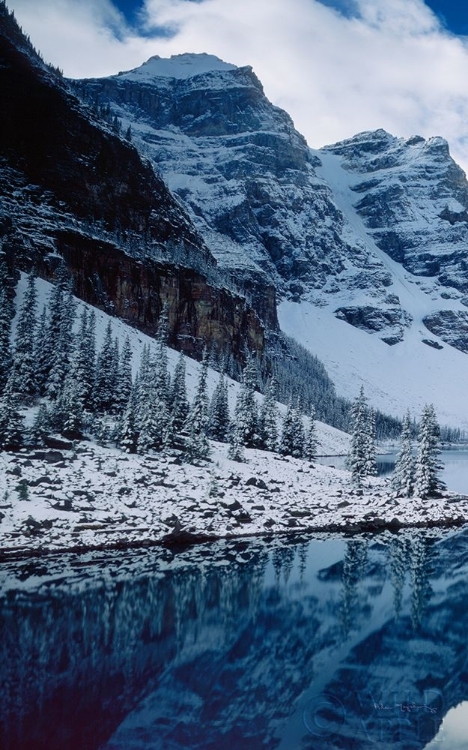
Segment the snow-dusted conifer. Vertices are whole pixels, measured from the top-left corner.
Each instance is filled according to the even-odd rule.
[[[44,403],[41,402],[36,413],[34,421],[30,431],[31,437],[35,445],[44,445],[45,439],[49,433],[50,429],[50,424],[49,413],[47,407]]]
[[[12,318],[10,301],[7,296],[6,288],[0,279],[0,393],[6,385],[10,372],[12,360],[11,355],[10,340],[11,322]]]
[[[209,457],[210,448],[207,434],[208,430],[208,411],[207,374],[207,363],[205,354],[203,360],[194,400],[191,407],[188,417],[186,421],[185,430],[188,435],[186,446],[188,455],[191,459],[197,460]]]
[[[74,439],[78,439],[82,436],[83,418],[83,404],[79,384],[72,370],[66,380],[61,394],[59,398],[61,411],[61,432],[67,437]]]
[[[73,331],[72,333],[76,305],[71,290],[63,292],[60,288],[56,298],[57,304],[57,309],[55,313],[55,298],[54,302],[54,313],[52,317],[52,308],[50,315],[50,324],[54,323],[54,330],[50,340],[54,343],[50,358],[51,364],[46,383],[46,394],[53,399],[58,398],[64,385],[70,366],[70,362],[74,344]]]
[[[14,389],[14,379],[12,373],[8,379],[0,401],[0,449],[13,451],[19,449],[22,443],[23,421],[19,409],[19,399]]]
[[[352,423],[352,430],[350,448],[347,460],[347,465],[351,472],[352,480],[357,486],[361,486],[363,478],[366,476],[368,450],[367,427],[368,423],[367,414],[367,400],[364,393],[364,388],[361,386],[359,395],[353,403],[351,411]]]
[[[187,399],[186,386],[186,373],[185,358],[183,354],[180,354],[174,372],[172,383],[170,390],[169,405],[169,418],[167,428],[167,441],[169,445],[178,445],[180,438],[180,434],[185,424],[190,407]]]
[[[135,453],[137,449],[138,437],[136,426],[135,399],[135,395],[132,391],[129,398],[121,419],[119,426],[118,445],[125,453]]]
[[[438,475],[439,471],[443,468],[439,461],[440,450],[440,429],[436,417],[433,405],[429,404],[424,407],[420,421],[418,439],[418,449],[416,457],[416,461],[414,494],[419,497],[424,498],[437,494],[444,486]]]
[[[124,342],[120,359],[120,364],[118,372],[118,378],[116,388],[116,397],[117,403],[120,408],[125,408],[129,401],[132,391],[132,352],[129,337],[127,336]]]
[[[114,404],[115,396],[114,388],[115,382],[115,366],[116,352],[114,342],[112,336],[112,328],[110,320],[106,328],[103,342],[97,358],[94,397],[95,406],[98,411],[110,411]]]
[[[409,411],[403,417],[400,450],[396,462],[394,472],[392,478],[392,487],[398,496],[409,497],[413,494],[415,475],[415,462],[412,450],[412,424]]]
[[[377,476],[376,448],[376,423],[375,410],[371,408],[368,408],[365,417],[365,453],[364,476]]]
[[[36,391],[35,362],[35,341],[37,300],[36,281],[35,275],[31,272],[28,276],[27,287],[19,313],[16,330],[14,350],[14,388],[21,398],[27,398],[33,396]]]
[[[41,395],[45,395],[45,387],[50,366],[50,354],[48,340],[48,332],[49,326],[47,308],[44,304],[37,326],[34,353],[35,365],[36,387],[37,393]]]
[[[295,431],[294,418],[294,410],[290,401],[288,405],[286,413],[283,420],[281,436],[278,449],[280,454],[285,455],[292,455],[294,448],[295,440],[294,429]]]
[[[258,428],[260,443],[260,447],[266,450],[275,451],[278,446],[278,412],[276,402],[276,383],[274,378],[270,378],[267,384],[265,395],[259,414],[259,424]]]
[[[256,447],[258,440],[258,412],[255,398],[256,376],[256,368],[253,356],[249,355],[243,374],[243,381],[237,397],[234,419],[234,430],[236,430],[240,442],[247,447]]]
[[[209,411],[209,434],[212,439],[222,442],[228,442],[230,431],[230,422],[227,385],[225,375],[221,374],[212,396]]]
[[[310,461],[314,461],[317,455],[318,445],[318,441],[315,420],[315,409],[312,407],[310,411],[310,422],[309,427],[306,433],[303,453],[303,457]]]
[[[166,434],[168,422],[167,404],[160,397],[157,382],[154,362],[150,356],[150,351],[146,347],[143,352],[137,386],[137,408],[136,423],[138,434],[138,452],[144,453],[150,450],[161,450],[166,441]]]
[[[279,452],[283,455],[288,455],[296,457],[302,457],[304,449],[305,437],[303,424],[299,406],[293,408],[290,402],[283,422],[283,426],[279,446]]]

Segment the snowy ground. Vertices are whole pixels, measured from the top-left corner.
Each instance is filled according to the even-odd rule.
[[[199,539],[321,530],[357,530],[416,525],[443,525],[468,521],[468,498],[449,493],[439,500],[396,500],[384,479],[371,479],[361,494],[351,487],[348,472],[256,450],[247,450],[245,464],[227,460],[227,445],[214,443],[211,461],[199,466],[182,464],[176,456],[128,456],[115,449],[99,447],[91,443],[82,442],[75,445],[75,451],[35,451],[0,455],[0,554],[6,555],[157,543],[167,541],[195,541]],[[27,499],[20,499],[20,485],[27,486]]]

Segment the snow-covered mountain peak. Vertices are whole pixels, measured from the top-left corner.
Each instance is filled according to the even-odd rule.
[[[162,58],[156,55],[151,57],[139,67],[127,72],[120,73],[119,77],[125,79],[139,82],[151,80],[155,78],[170,78],[184,80],[206,73],[216,71],[224,71],[235,70],[236,66],[225,62],[216,56],[204,53],[199,54],[193,53],[186,53],[182,54],[174,55],[169,58]]]

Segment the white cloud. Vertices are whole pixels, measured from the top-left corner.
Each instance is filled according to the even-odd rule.
[[[437,18],[421,0],[385,0],[384,4],[369,0],[356,0],[358,17],[346,17],[314,0],[207,0],[193,3],[183,0],[146,0],[146,32],[157,26],[168,26],[175,30],[174,37],[149,39],[131,32],[108,0],[41,0],[39,12],[37,0],[9,0],[9,4],[32,39],[48,59],[64,68],[66,74],[73,76],[103,75],[134,67],[153,54],[164,56],[184,52],[209,52],[238,65],[251,64],[261,80],[270,99],[291,114],[297,127],[315,147],[350,136],[359,131],[382,127],[397,135],[442,135],[449,141],[453,155],[468,169],[468,49],[464,40],[450,35],[441,27]]]

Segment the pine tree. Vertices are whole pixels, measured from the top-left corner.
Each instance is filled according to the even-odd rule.
[[[41,403],[36,413],[33,425],[30,432],[34,445],[44,445],[45,441],[50,429],[50,422],[49,413],[47,407],[44,403]]]
[[[144,453],[150,450],[161,450],[166,442],[166,434],[168,422],[168,414],[166,402],[161,399],[157,385],[157,381],[154,363],[150,357],[149,349],[145,347],[142,354],[141,364],[136,386],[137,401],[136,412],[136,426],[138,434],[138,452]]]
[[[270,378],[267,385],[262,406],[260,410],[258,431],[259,433],[259,445],[264,449],[270,451],[276,451],[278,446],[278,412],[276,402],[276,382],[274,378]]]
[[[438,459],[441,451],[440,446],[440,429],[436,417],[433,405],[429,404],[424,407],[419,427],[418,448],[416,462],[414,494],[420,498],[424,498],[435,495],[445,486],[438,476],[439,471],[443,468]]]
[[[412,423],[409,410],[403,418],[401,438],[401,447],[396,462],[392,480],[392,487],[398,496],[409,497],[413,494],[415,475],[415,462],[412,451]]]
[[[283,455],[289,455],[295,457],[302,457],[303,455],[305,440],[304,427],[300,410],[298,405],[294,408],[289,404],[283,423],[283,427],[279,447],[279,452]]]
[[[12,317],[12,310],[10,302],[7,295],[7,291],[0,276],[0,393],[4,390],[9,377],[12,361],[10,343],[10,336]]]
[[[227,442],[229,438],[230,428],[230,423],[228,399],[228,392],[225,375],[221,374],[211,399],[209,411],[209,434],[212,439],[222,442]]]
[[[138,436],[136,426],[135,394],[131,393],[121,419],[119,426],[118,445],[125,453],[136,453],[138,442]]]
[[[363,479],[367,474],[368,448],[368,438],[367,434],[368,418],[367,401],[364,392],[364,388],[361,386],[359,395],[353,403],[351,411],[352,425],[352,430],[350,448],[347,460],[348,467],[351,471],[352,481],[360,488]]]
[[[127,336],[124,342],[120,359],[120,366],[118,372],[118,377],[116,387],[116,401],[119,408],[124,409],[128,403],[132,393],[132,352],[129,337]]]
[[[28,277],[27,287],[19,313],[16,331],[14,351],[14,388],[21,398],[27,398],[33,396],[36,391],[35,333],[36,327],[36,318],[37,296],[35,275],[31,272]]]
[[[253,356],[249,355],[243,374],[243,381],[237,397],[234,419],[234,430],[236,430],[240,443],[247,447],[255,447],[258,443],[258,434],[257,430],[258,422],[258,412],[255,397],[256,375],[256,368]]]
[[[46,387],[46,393],[50,398],[55,399],[59,397],[69,370],[74,341],[72,332],[76,305],[71,290],[65,292],[57,285],[57,293],[53,292],[51,299],[49,320],[50,328],[50,338],[48,343],[52,349],[50,353],[50,367],[47,378]]]
[[[86,307],[84,307],[80,317],[78,333],[75,340],[75,348],[71,363],[71,371],[76,384],[77,392],[82,411],[85,408],[92,409],[92,398],[94,389],[95,363],[92,353],[90,362],[90,353],[94,351],[95,347],[94,338],[94,331],[90,331],[91,318],[88,315]],[[90,335],[93,339],[92,343],[90,340]]]
[[[294,410],[290,401],[288,405],[283,421],[281,436],[278,449],[280,454],[285,455],[291,455],[294,449],[295,437]]]
[[[47,378],[50,367],[50,351],[48,338],[49,332],[49,322],[48,318],[47,307],[44,305],[41,315],[39,319],[37,328],[34,353],[36,381],[36,390],[39,395],[44,396]]]
[[[186,444],[188,456],[193,460],[205,459],[209,456],[210,448],[207,434],[208,430],[208,405],[207,382],[207,365],[206,356],[204,356],[197,386],[195,397],[190,410],[185,426],[185,430],[188,434],[187,444]]]
[[[21,447],[23,438],[23,421],[19,409],[19,399],[14,389],[14,376],[10,375],[0,400],[0,449],[4,450],[13,451],[17,450]]]
[[[365,457],[364,472],[365,476],[377,476],[376,447],[375,443],[376,437],[376,418],[374,409],[371,408],[367,410],[365,419],[366,425],[366,431],[364,448],[365,452]]]
[[[78,439],[82,437],[83,417],[83,406],[79,384],[75,377],[73,371],[66,379],[60,398],[60,405],[62,418],[61,431],[64,436],[73,439]]]
[[[170,388],[169,408],[170,412],[169,441],[172,445],[176,441],[182,430],[187,418],[190,409],[187,397],[186,388],[186,368],[184,355],[180,353],[174,372],[171,389]]]
[[[115,394],[114,390],[115,378],[115,370],[116,352],[114,342],[112,338],[112,328],[110,320],[106,328],[103,342],[97,358],[95,387],[94,392],[94,399],[95,407],[98,411],[107,412],[111,410],[115,402]]]
[[[309,428],[306,434],[303,455],[303,457],[310,461],[314,461],[316,459],[318,447],[318,442],[315,421],[315,410],[312,406],[310,413],[310,421]]]

